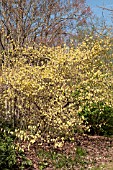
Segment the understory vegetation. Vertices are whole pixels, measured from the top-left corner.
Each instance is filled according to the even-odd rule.
[[[112,44],[110,37],[101,38],[99,37],[93,38],[89,36],[80,44],[74,49],[73,44],[70,48],[65,45],[63,46],[51,47],[41,46],[37,48],[26,47],[20,48],[15,48],[15,50],[10,49],[2,53],[0,57],[4,57],[4,65],[3,63],[0,79],[0,152],[2,153],[0,156],[0,166],[4,170],[36,168],[36,164],[31,159],[26,157],[28,152],[34,151],[38,158],[37,165],[40,170],[49,167],[49,165],[56,169],[63,168],[65,169],[74,168],[80,164],[85,168],[87,161],[83,159],[87,154],[85,150],[81,146],[81,141],[76,141],[76,145],[73,150],[75,155],[72,153],[66,154],[63,150],[67,142],[73,145],[76,135],[90,135],[113,136],[113,59],[112,61],[113,55],[111,54]],[[47,148],[51,146],[51,151]]]

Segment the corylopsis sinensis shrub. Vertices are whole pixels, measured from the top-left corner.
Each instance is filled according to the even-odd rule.
[[[7,57],[11,58],[13,64],[12,64],[7,67],[7,63],[3,68],[2,79],[2,84],[7,85],[7,87],[4,91],[2,96],[2,100],[5,101],[3,110],[7,117],[9,117],[14,124],[16,131],[17,136],[22,140],[27,140],[32,143],[39,139],[46,142],[53,142],[57,146],[62,146],[65,139],[70,138],[72,139],[74,134],[76,130],[81,128],[84,117],[80,118],[79,119],[78,114],[86,104],[86,103],[90,103],[102,101],[109,105],[113,105],[113,91],[112,93],[113,85],[112,86],[113,80],[111,69],[112,71],[112,65],[105,62],[104,58],[109,58],[112,56],[108,56],[108,52],[111,48],[110,40],[107,37],[104,42],[104,40],[99,38],[94,40],[90,37],[89,39],[84,40],[84,42],[76,48],[71,47],[70,49],[65,46],[62,48],[59,46],[54,48],[42,46],[37,49],[28,48],[16,49],[16,51],[10,51],[9,56]],[[10,106],[8,109],[8,103]]]

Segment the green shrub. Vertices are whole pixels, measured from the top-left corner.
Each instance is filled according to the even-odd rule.
[[[1,131],[0,134],[0,168],[3,170],[7,170],[11,169],[11,170],[15,169],[16,161],[16,154],[15,147],[13,141],[14,140],[8,133],[9,129],[5,129]]]
[[[102,102],[97,102],[99,103],[94,103],[90,105],[89,104],[85,105],[81,112],[80,111],[79,116],[83,118],[84,120],[84,125],[86,125],[86,127],[87,127],[85,131],[88,133],[92,134],[93,136],[94,134],[101,135],[113,135],[113,108],[107,105]]]
[[[2,124],[1,128],[0,129],[0,168],[3,170],[22,170],[26,168],[24,167],[30,167],[32,166],[32,162],[26,157],[24,152],[20,150],[18,150],[14,147],[16,146],[14,140],[15,140],[15,136],[13,132],[10,128],[5,125],[7,124]]]

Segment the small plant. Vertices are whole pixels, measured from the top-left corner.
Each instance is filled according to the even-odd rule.
[[[18,153],[18,159],[21,161],[18,162],[18,166],[20,170],[24,170],[26,168],[30,168],[31,167],[32,169],[32,161],[28,159],[25,155],[25,153],[21,150],[19,150]]]
[[[86,155],[86,151],[82,148],[81,147],[77,147],[76,151],[76,155],[79,156],[85,156]]]

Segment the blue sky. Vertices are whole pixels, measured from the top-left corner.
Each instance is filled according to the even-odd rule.
[[[113,0],[86,0],[86,4],[91,7],[91,8],[95,15],[102,18],[102,11],[103,11],[104,17],[108,24],[111,25],[110,12],[109,12],[105,10],[103,10],[99,8],[96,6],[102,6],[108,8],[113,9]]]

